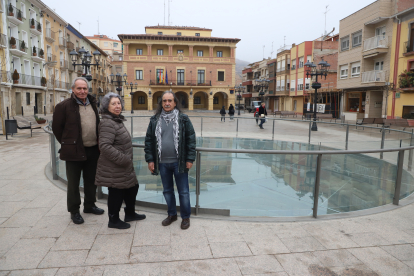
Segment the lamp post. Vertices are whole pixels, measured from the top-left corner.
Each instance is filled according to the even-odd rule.
[[[118,72],[115,76],[112,72],[111,76],[110,74],[111,84],[115,84],[116,87],[117,85],[116,92],[117,90],[119,95],[122,90],[122,88],[123,84],[127,85],[127,77],[126,73],[123,75],[122,75]]]
[[[240,110],[241,108],[240,103],[242,96],[241,94],[244,93],[245,87],[241,85],[243,84],[241,82],[240,85],[235,87],[235,91],[238,93],[237,97],[239,102],[238,107],[238,114],[240,117]]]
[[[92,55],[82,47],[79,51],[79,53],[74,50],[76,49],[73,49],[70,53],[71,58],[73,63],[72,64],[74,67],[75,72],[76,70],[76,66],[78,65],[83,66],[85,78],[89,81],[93,80],[92,79],[92,75],[88,74],[90,71],[90,66],[96,66],[96,70],[100,66],[100,62],[101,54],[98,50],[93,51],[93,55],[95,62],[96,63],[91,63],[92,61]],[[76,63],[78,59],[79,57],[81,62],[82,63]]]
[[[318,76],[321,76],[321,79],[324,75],[326,79],[330,65],[325,61],[322,58],[322,61],[318,63],[318,66],[313,63],[308,61],[304,65],[306,68],[306,77],[312,79],[313,76],[315,76],[315,82],[312,83],[312,88],[314,88],[315,89],[313,113],[313,121],[311,129],[313,131],[317,131],[316,117],[317,101],[317,91],[320,87],[321,89],[321,85],[318,81]]]
[[[255,85],[256,90],[259,91],[259,95],[261,98],[262,103],[264,100],[265,90],[269,89],[268,88],[269,82],[270,81],[265,79],[260,78],[255,81],[259,83],[260,84]]]
[[[131,82],[128,87],[128,85],[125,80],[126,87],[125,85],[125,87],[130,89],[131,103],[131,114],[134,114],[133,107],[133,94],[135,93],[131,92],[136,89],[137,89],[138,85],[136,81],[135,84],[135,85]]]

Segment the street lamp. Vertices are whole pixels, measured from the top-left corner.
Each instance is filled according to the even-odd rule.
[[[313,131],[317,131],[316,117],[317,97],[317,89],[321,88],[321,84],[318,81],[318,76],[322,76],[321,77],[325,76],[325,81],[327,76],[330,65],[325,61],[322,59],[318,64],[318,66],[314,64],[315,63],[309,61],[304,64],[306,68],[306,74],[307,78],[311,77],[311,80],[314,75],[316,77],[315,82],[312,83],[312,88],[316,89],[315,90],[314,100],[313,115],[313,121],[311,129]]]
[[[97,70],[100,64],[101,53],[97,50],[96,49],[94,53],[93,51],[93,55],[95,62],[96,63],[91,63],[92,61],[92,55],[82,47],[79,51],[79,53],[74,50],[76,49],[73,49],[70,53],[71,58],[73,63],[74,69],[76,72],[76,66],[78,65],[83,66],[84,70],[84,74],[83,74],[88,81],[92,81],[92,76],[89,74],[90,70],[90,66],[96,66]],[[81,63],[77,64],[76,61],[77,63],[78,58],[80,58]]]
[[[240,85],[235,87],[235,91],[238,93],[237,97],[239,102],[238,107],[238,114],[240,117],[240,110],[241,108],[240,103],[242,96],[241,94],[244,93],[245,87],[241,85],[243,84],[241,82]]]
[[[117,83],[114,85],[117,86],[116,90],[117,90],[119,95],[122,90],[122,88],[123,84],[127,85],[127,77],[126,73],[122,76],[119,72],[115,75],[112,73],[110,76],[111,80],[111,84]]]
[[[259,97],[260,95],[262,103],[264,100],[265,90],[267,90],[269,85],[269,80],[264,79],[261,78],[256,80],[257,83],[260,83],[255,86],[255,87],[257,91],[261,91],[259,93]]]
[[[131,101],[131,114],[133,114],[134,113],[133,108],[133,96],[134,92],[131,92],[134,90],[138,88],[138,86],[137,82],[135,82],[135,86],[132,82],[128,85],[130,86],[127,85],[126,80],[125,82],[126,86],[125,87],[130,89],[131,93],[130,91]]]

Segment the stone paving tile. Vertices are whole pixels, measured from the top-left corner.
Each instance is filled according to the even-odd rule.
[[[250,249],[254,255],[272,254],[289,253],[290,253],[290,251],[282,241],[277,237],[273,238],[253,239],[246,241],[246,242]]]
[[[4,217],[0,217],[0,225],[5,221],[9,218]]]
[[[371,246],[388,245],[392,244],[392,243],[386,240],[379,235],[375,233],[371,232],[368,232],[364,233],[358,233],[350,234],[349,237],[360,246],[362,247]]]
[[[55,245],[51,250],[69,250],[90,249],[93,244],[101,226],[99,225],[92,225],[82,224],[80,225],[69,225],[61,236],[60,236]]]
[[[49,193],[45,195],[45,194],[42,193],[41,195],[37,197],[27,205],[26,204],[25,208],[40,208],[42,207],[51,208],[57,204],[62,198],[66,199],[66,194],[58,194],[50,195]]]
[[[414,269],[414,261],[410,260],[412,261],[404,261],[402,262],[413,269]]]
[[[51,248],[55,242],[55,238],[45,238],[43,239],[22,239],[17,242],[0,260],[0,267],[5,270],[28,269],[33,269],[37,267],[40,262]]]
[[[287,238],[281,239],[282,243],[291,251],[289,252],[304,252],[308,251],[325,250],[326,248],[313,237],[311,236],[306,236],[308,237],[296,238]]]
[[[105,267],[101,266],[91,266],[89,267],[79,267],[61,268],[59,269],[55,276],[65,276],[69,275],[84,276],[99,276],[103,275]]]
[[[177,244],[172,244],[171,247],[172,256],[173,260],[181,260],[202,259],[206,259],[213,258],[213,256],[211,252],[211,244],[210,246],[206,244],[181,244],[183,245]]]
[[[145,246],[133,247],[131,248],[130,261],[131,263],[154,262],[165,262],[172,261],[173,259],[171,246],[167,245],[162,245],[164,246]]]
[[[243,275],[256,274],[266,274],[278,272],[283,272],[284,270],[276,258],[272,255],[260,255],[262,256],[241,257],[235,258],[236,261]]]
[[[348,235],[351,235],[349,234],[344,234],[338,231],[334,231],[336,232],[320,232],[316,235],[313,235],[314,238],[319,241],[322,245],[328,249],[333,249],[348,248],[359,247],[359,245],[351,239]]]
[[[149,221],[145,220],[136,224],[134,236],[133,246],[152,245],[170,245],[171,239],[171,230],[170,232],[171,227],[166,227],[162,226],[160,222],[156,221]]]
[[[105,213],[100,215],[96,215],[89,213],[83,213],[83,206],[81,206],[81,208],[80,213],[84,220],[84,224],[87,225],[101,225],[105,223],[105,221],[107,226],[107,224],[108,216],[106,208],[102,208],[105,210]],[[69,224],[73,225],[77,225],[72,222]],[[97,206],[100,208],[101,208],[101,206]],[[70,216],[70,215],[68,212],[67,214]]]
[[[311,236],[311,234],[304,230],[299,223],[294,223],[290,224],[275,224],[270,226],[270,227],[276,234],[279,238],[291,238],[300,237]]]
[[[10,217],[20,210],[21,209],[25,207],[29,202],[0,202],[0,217]]]
[[[301,276],[310,275],[315,276],[319,274],[311,274],[312,269],[316,269],[317,268],[322,267],[322,263],[310,252],[306,252],[304,253],[300,253],[286,254],[276,255],[277,259],[289,276],[293,276],[296,275]],[[329,273],[325,275],[330,275]]]
[[[51,269],[42,269],[24,270],[19,270],[11,271],[11,273],[7,276],[26,276],[24,275],[31,276],[35,275],[37,276],[41,276],[39,275],[46,276],[51,276],[55,275],[58,270],[58,268],[53,268]]]
[[[220,243],[210,243],[211,250],[214,257],[214,258],[231,257],[245,256],[249,256],[253,255],[250,249],[247,245],[246,242],[224,242]]]
[[[116,265],[110,266],[112,265],[105,266],[104,274],[102,275],[107,276],[120,276],[131,275],[148,276],[161,275],[160,270],[161,264],[155,263],[148,263],[146,264],[136,264],[120,265]]]
[[[244,275],[248,276],[246,275],[262,276],[290,276],[285,272],[278,272],[276,273],[270,273],[260,274],[262,273],[258,274],[242,274]]]
[[[52,237],[56,237],[56,238],[60,237],[67,227],[71,221],[69,217],[65,216],[44,216],[38,221],[34,227],[24,235],[24,238],[31,238]]]
[[[45,216],[63,216],[65,215],[69,217],[70,219],[70,214],[67,210],[67,200],[66,198],[62,198],[56,205],[53,206]]]
[[[9,275],[10,271],[0,271],[0,276],[5,276]]]
[[[405,245],[403,245],[381,246],[382,249],[393,256],[401,261],[414,261],[414,246],[412,246],[408,244],[404,244]]]
[[[377,247],[371,247],[367,248],[346,249],[350,252],[356,257],[367,265],[371,269],[381,275],[386,276],[388,275],[393,276],[398,276],[414,275],[414,270],[408,266],[392,256],[382,249]]]
[[[223,259],[217,259],[189,261],[182,261],[178,262],[166,263],[161,264],[161,275],[186,275],[190,276],[197,275],[242,275],[238,266],[235,260],[231,258],[225,258]]]
[[[6,200],[8,202],[15,202],[28,201],[32,201],[36,198],[40,196],[46,196],[42,193],[44,192],[40,190],[33,191],[33,190],[22,189],[24,190],[19,191],[19,192],[9,196],[8,197]]]
[[[13,247],[14,243],[15,245],[25,233],[30,230],[30,227],[22,227],[20,228],[0,228],[0,257],[6,253],[9,249]]]
[[[345,249],[339,249],[341,250],[336,250],[318,251],[312,252],[313,255],[318,258],[323,265],[327,267],[333,267],[342,266],[346,267],[350,266],[363,265],[363,263],[349,252]]]
[[[12,216],[5,222],[1,225],[0,226],[1,227],[20,227],[33,226],[50,210],[47,208],[36,208],[34,209],[21,209]]]
[[[71,251],[50,251],[38,266],[38,268],[52,268],[69,267],[80,266],[84,264],[85,260],[88,255],[89,250],[73,250]]]
[[[102,225],[99,231],[99,234],[107,235],[116,234],[134,234],[136,225],[137,223],[136,221],[130,222],[128,223],[131,225],[130,228],[126,229],[121,229],[109,228],[108,226],[109,218],[106,216],[105,215],[106,219],[105,221]]]
[[[205,232],[202,226],[196,224],[192,224],[189,229],[185,230],[185,231],[180,228],[181,220],[179,219],[178,221],[166,227],[169,227],[171,232],[171,244],[208,244],[208,240]]]
[[[240,234],[240,230],[238,229],[234,226],[232,224],[220,223],[215,224],[210,223],[206,225],[203,225],[204,230],[206,233],[209,242],[229,242],[244,241],[244,237]]]
[[[86,260],[84,264],[91,265],[114,264],[129,263],[129,257],[133,238],[133,234],[117,234],[115,235],[98,235]]]
[[[381,275],[371,270],[368,266],[364,265],[355,265],[357,266],[337,267],[330,267],[328,268],[332,274],[328,274],[326,275],[343,276],[381,276]]]
[[[7,198],[7,196],[0,196],[0,202],[2,202],[6,200]],[[1,185],[0,187],[1,189]]]

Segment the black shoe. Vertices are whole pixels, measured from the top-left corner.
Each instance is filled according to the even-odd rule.
[[[77,224],[81,224],[85,222],[84,221],[82,217],[79,212],[75,212],[77,213],[71,213],[71,218],[73,222],[73,223]]]
[[[97,215],[102,215],[104,212],[104,210],[95,206],[94,207],[86,209],[85,207],[83,211],[85,213],[91,213]]]
[[[185,218],[187,219],[182,219],[181,228],[183,230],[185,230],[189,228],[190,226],[190,218]]]
[[[177,215],[173,215],[175,216],[169,216],[165,219],[162,221],[162,225],[164,226],[168,226],[169,225],[173,222],[177,220]]]
[[[125,213],[125,216],[124,221],[127,222],[133,221],[142,220],[146,218],[146,215],[144,214],[138,214],[134,212],[133,214],[129,214]],[[125,207],[124,209],[126,209]]]
[[[265,129],[262,127],[260,127],[260,129]]]
[[[116,219],[114,215],[109,215],[108,229],[109,228],[122,229],[126,229],[130,228],[130,224],[122,221],[117,216]]]

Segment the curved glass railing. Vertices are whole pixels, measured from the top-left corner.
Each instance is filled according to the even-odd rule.
[[[298,120],[275,120],[275,125],[290,124],[292,129],[283,127],[283,133],[271,132],[259,132],[255,129],[248,135],[242,130],[247,124],[256,123],[251,119],[240,119],[237,131],[230,132],[228,127],[221,133],[216,132],[219,117],[203,117],[203,124],[195,124],[195,118],[191,117],[197,133],[197,159],[189,173],[190,191],[190,198],[195,214],[204,213],[237,216],[266,217],[287,217],[329,215],[369,209],[393,203],[398,205],[400,199],[406,198],[414,192],[414,180],[412,167],[414,143],[413,133],[403,130],[389,129],[322,122],[318,122],[319,132],[313,132],[308,136],[299,134],[308,130],[309,123]],[[160,177],[151,175],[144,157],[144,134],[148,123],[148,117],[135,117],[130,130],[134,135],[134,164],[140,186],[137,201],[138,205],[165,209],[165,202],[162,192],[162,185]],[[66,180],[64,163],[57,158],[59,145],[51,133],[52,168],[56,179]],[[107,190],[103,188],[99,190],[98,196],[105,197]],[[258,135],[262,137],[243,137]],[[332,138],[326,137],[331,132]],[[271,119],[269,125],[274,125]]]

